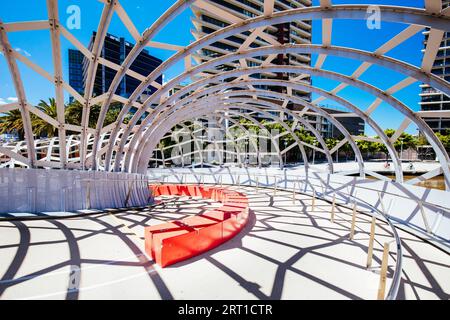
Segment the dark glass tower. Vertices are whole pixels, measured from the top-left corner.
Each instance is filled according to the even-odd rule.
[[[101,54],[101,57],[118,65],[122,64],[126,57],[132,49],[134,45],[123,38],[107,34],[105,38]],[[84,93],[84,87],[86,80],[88,65],[88,60],[77,50],[69,49],[69,75],[70,83],[78,93]],[[163,61],[149,54],[148,50],[143,50],[135,60],[129,69],[145,77],[147,76],[163,62]],[[98,96],[108,91],[111,84],[116,74],[116,71],[100,63],[98,66],[94,84],[93,95]],[[122,80],[115,93],[124,97],[129,97],[139,85],[141,81],[133,77],[126,75]],[[150,86],[144,93],[144,95],[151,95],[156,89]],[[95,40],[96,33],[94,31],[88,48],[91,49]],[[162,75],[155,81],[162,85]],[[80,84],[80,72],[81,74],[81,87]]]
[[[82,95],[84,94],[84,87],[83,64],[84,56],[81,52],[77,50],[70,49],[68,50],[69,62],[69,83],[72,88],[76,91]],[[72,102],[73,97],[69,98]]]

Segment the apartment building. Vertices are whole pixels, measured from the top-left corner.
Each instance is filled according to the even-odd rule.
[[[422,88],[420,95],[421,99],[420,103],[421,111],[439,111],[450,110],[450,97],[426,84],[420,86]],[[445,32],[441,45],[438,52],[432,69],[432,73],[441,77],[450,82],[450,32]],[[446,130],[450,129],[450,120],[445,118],[424,118],[428,125],[432,128],[434,132],[445,133]],[[426,47],[430,31],[428,30],[424,31],[424,47]],[[450,6],[450,1],[443,0],[443,8]]]

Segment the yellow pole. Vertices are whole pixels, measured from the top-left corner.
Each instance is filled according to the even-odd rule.
[[[376,219],[373,215],[371,223],[371,230],[368,248],[367,267],[368,268],[370,268],[372,266],[373,254],[374,240],[376,224]]]
[[[336,199],[336,195],[334,192],[333,195],[332,205],[331,212],[331,222],[334,223],[335,207]]]
[[[352,220],[350,236],[350,240],[353,240],[354,236],[355,227],[356,219],[356,215],[357,205],[356,200],[354,203],[352,216]]]
[[[386,281],[387,277],[388,259],[389,257],[390,245],[387,241],[384,245],[383,256],[380,273],[380,279],[378,293],[378,300],[384,300],[385,298]]]

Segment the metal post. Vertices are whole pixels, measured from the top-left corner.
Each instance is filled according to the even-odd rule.
[[[220,186],[222,189],[223,185],[223,176],[221,175],[219,176],[220,180]]]
[[[238,187],[242,186],[241,185],[240,179],[240,175],[237,176]]]
[[[31,187],[29,188],[28,189],[29,193],[28,194],[28,199],[30,211],[31,213],[35,213],[36,211],[36,194],[35,187]]]
[[[277,190],[277,188],[278,180],[276,176],[274,176],[274,188],[273,192],[274,190],[273,194],[275,197]]]
[[[126,198],[124,203],[124,207],[127,207],[128,205],[128,204],[131,194],[134,184],[132,183],[134,182],[132,179],[130,182],[129,180],[128,186],[128,190]]]
[[[426,217],[423,205],[423,203],[419,201],[418,203],[420,208],[420,210],[424,223],[427,233],[431,234],[431,229],[428,223],[428,221]]]
[[[67,212],[66,199],[67,191],[67,187],[63,187],[61,191],[61,208],[62,212]]]
[[[87,209],[91,209],[91,189],[90,180],[88,180],[87,183],[86,201],[86,207]]]
[[[259,189],[259,180],[258,176],[255,176],[256,184],[256,191],[260,190]]]
[[[380,279],[378,293],[378,300],[384,300],[385,298],[386,281],[387,275],[388,262],[390,247],[390,243],[385,241],[384,246],[383,255],[380,273]]]
[[[400,163],[402,163],[403,153],[403,138],[400,138],[401,146],[400,159]]]
[[[316,194],[314,188],[313,190],[312,203],[312,207],[311,211],[315,211],[315,204]]]
[[[335,208],[336,202],[336,195],[334,192],[333,195],[332,205],[331,212],[331,222],[334,223]]]
[[[376,219],[374,216],[372,217],[371,226],[370,238],[369,241],[368,250],[367,265],[366,263],[367,268],[370,268],[372,266],[373,254],[374,240],[376,224]]]
[[[355,226],[356,222],[356,218],[357,204],[355,199],[354,203],[352,215],[352,220],[350,236],[350,240],[353,240],[354,236]]]
[[[295,181],[293,181],[293,192],[292,196],[293,204],[295,204],[296,198],[295,185]]]
[[[383,215],[386,215],[386,213],[384,205],[381,194],[382,193],[378,192],[379,202],[380,200],[381,210]]]

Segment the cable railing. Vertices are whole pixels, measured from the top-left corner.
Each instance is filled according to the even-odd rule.
[[[446,216],[450,216],[450,211],[449,209],[438,204],[435,204],[421,199],[417,197],[412,198],[412,195],[403,195],[396,193],[389,192],[388,190],[383,190],[383,197],[390,196],[410,201],[412,200],[417,203],[417,207],[418,206],[424,221],[424,225],[429,227],[426,226],[426,231],[428,234],[432,234],[432,230],[429,228],[430,223],[427,220],[424,210],[425,208],[429,208],[430,210],[435,212],[439,212]],[[267,174],[250,173],[230,172],[225,173],[214,173],[215,176],[219,176],[223,175],[228,176],[252,176],[267,177]],[[297,176],[297,179],[287,177],[287,174],[273,174],[272,176],[282,177],[285,180],[281,181],[286,183],[293,182],[300,179],[304,180],[307,178],[304,176]],[[372,188],[366,187],[362,184],[359,184],[355,187],[362,190],[371,191],[375,191]],[[190,172],[184,174],[189,174],[195,176],[200,175],[212,175],[209,173],[202,173],[198,172],[194,173]],[[169,176],[171,175],[162,175],[162,177]],[[397,182],[390,182],[395,185]],[[390,217],[395,219],[396,221],[395,217]],[[334,182],[336,184],[338,183]]]
[[[385,222],[389,227],[392,233],[394,240],[390,242],[385,242],[383,246],[383,254],[380,273],[380,282],[378,292],[378,299],[395,300],[397,296],[400,284],[401,276],[403,255],[400,238],[386,210],[380,193],[379,198],[381,205],[381,210],[372,206],[367,201],[364,205],[372,210],[368,212],[358,210],[358,205],[362,203],[361,199],[352,194],[346,194],[345,202],[337,202],[336,194],[345,194],[334,188],[332,193],[327,192],[330,187],[323,183],[320,184],[306,180],[307,177],[297,176],[296,179],[292,177],[288,180],[285,175],[274,174],[272,175],[267,174],[231,172],[223,173],[206,173],[200,172],[194,173],[183,173],[161,174],[159,177],[159,184],[172,183],[168,180],[174,179],[173,183],[187,183],[224,185],[247,186],[255,187],[258,192],[260,188],[272,188],[275,196],[278,191],[285,191],[292,192],[294,202],[296,193],[312,196],[312,206],[314,207],[316,198],[332,203],[331,221],[334,221],[335,206],[339,206],[352,209],[351,240],[354,233],[356,212],[359,212],[372,217],[370,239],[368,249],[367,265],[368,269],[372,265],[375,228],[377,220]],[[386,295],[385,291],[390,244],[395,241],[395,253],[396,255],[394,273],[390,287]],[[224,183],[223,176],[231,176],[231,183]],[[353,202],[353,209],[347,205]],[[247,179],[241,180],[241,176],[246,176]],[[292,183],[291,189],[288,186],[288,182]],[[284,187],[280,186],[280,182],[284,182]],[[328,199],[330,194],[332,195],[332,200]],[[317,192],[317,189],[322,189],[322,192]],[[213,179],[205,179],[205,177],[211,178]]]

